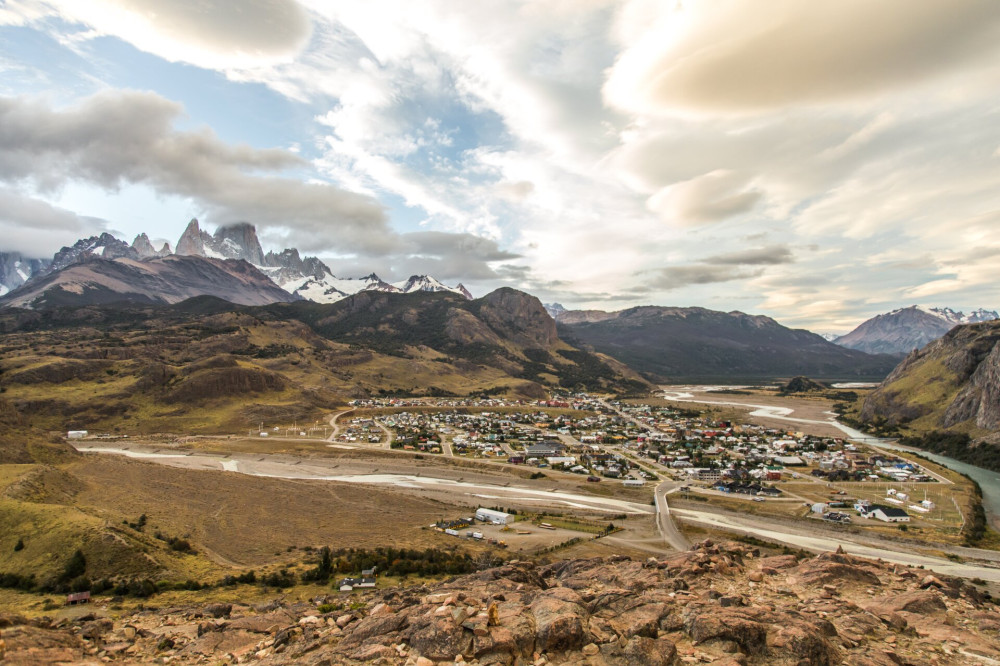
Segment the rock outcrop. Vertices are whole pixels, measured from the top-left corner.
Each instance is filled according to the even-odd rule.
[[[800,561],[792,556],[760,558],[757,549],[731,542],[715,545],[707,540],[688,552],[642,562],[619,557],[564,561],[548,565],[515,562],[434,585],[383,589],[357,597],[322,596],[308,603],[227,604],[142,611],[113,620],[90,615],[70,622],[2,615],[0,621],[10,663],[31,663],[30,658],[78,662],[243,663],[316,666],[369,663],[427,666],[432,664],[630,666],[668,666],[678,664],[866,665],[991,663],[1000,657],[1000,612],[973,587],[958,580],[839,554],[828,554]]]
[[[159,251],[155,248],[146,233],[141,233],[136,236],[131,245],[132,249],[136,251],[139,259],[147,259],[167,256],[172,253],[170,247],[169,243],[164,242]]]

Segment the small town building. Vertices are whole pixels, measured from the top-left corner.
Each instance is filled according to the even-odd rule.
[[[895,507],[876,506],[869,514],[873,517],[884,522],[890,523],[909,522],[910,517],[905,510]]]
[[[359,578],[343,578],[338,584],[339,591],[344,592],[348,592],[352,591],[356,588],[372,588],[376,587],[376,581],[374,577],[363,577]]]
[[[511,514],[486,508],[478,508],[475,515],[476,519],[480,521],[503,525],[507,525],[511,518]]]

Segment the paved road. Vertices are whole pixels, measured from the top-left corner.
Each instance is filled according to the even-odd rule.
[[[666,497],[668,493],[680,486],[676,482],[668,480],[658,484],[654,490],[654,499],[657,515],[657,528],[666,543],[676,550],[683,551],[690,549],[691,543],[678,528],[672,516]]]
[[[847,535],[824,534],[818,530],[792,528],[785,524],[770,522],[758,516],[744,517],[706,511],[674,508],[673,513],[684,521],[716,529],[754,536],[815,552],[829,552],[841,547],[849,554],[870,558],[877,558],[909,566],[923,566],[939,573],[969,578],[974,577],[1000,582],[1000,568],[969,563],[957,563],[949,560],[902,551],[900,544],[891,550],[888,544],[882,547],[857,542]]]

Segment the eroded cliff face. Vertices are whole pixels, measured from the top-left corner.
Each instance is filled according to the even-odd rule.
[[[558,340],[556,324],[537,298],[523,292],[507,288],[501,288],[485,296],[478,314],[480,318],[496,331],[505,337],[529,348],[547,349],[553,346]]]
[[[704,542],[687,552],[642,561],[622,557],[565,560],[546,565],[517,561],[436,584],[378,590],[349,596],[334,593],[299,602],[274,601],[254,606],[230,603],[142,611],[113,619],[93,615],[72,621],[30,620],[0,613],[0,624],[11,663],[103,661],[201,663],[220,660],[276,666],[372,663],[417,666],[464,663],[485,665],[568,664],[592,666],[665,666],[704,663],[732,666],[755,664],[873,665],[990,663],[1000,657],[1000,612],[973,585],[926,571],[834,553],[802,558],[791,555],[763,557],[756,548],[732,542]],[[318,607],[326,602],[341,609],[322,613]]]
[[[996,344],[988,355],[980,362],[962,390],[948,408],[943,418],[942,425],[948,427],[973,419],[977,427],[992,430],[1000,429],[1000,344]]]
[[[911,423],[918,420],[921,428],[950,428],[962,425],[989,431],[1000,430],[1000,322],[993,321],[957,327],[942,338],[907,356],[864,402],[860,415],[863,420],[869,422],[880,418],[893,425]]]

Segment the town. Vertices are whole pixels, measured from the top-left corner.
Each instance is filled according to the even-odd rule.
[[[616,400],[577,392],[534,401],[495,398],[443,399],[391,398],[356,400],[344,415],[338,441],[385,446],[396,449],[535,468],[540,473],[578,474],[590,482],[618,482],[624,487],[640,488],[649,482],[671,481],[686,498],[696,494],[711,501],[726,497],[759,503],[771,500],[799,503],[803,516],[846,525],[852,519],[844,510],[853,507],[858,517],[889,523],[909,522],[912,517],[949,522],[936,502],[926,497],[926,489],[943,481],[916,461],[843,438],[814,436],[795,431],[745,423],[696,406],[637,400]],[[909,490],[924,488],[924,498],[910,498]]]

